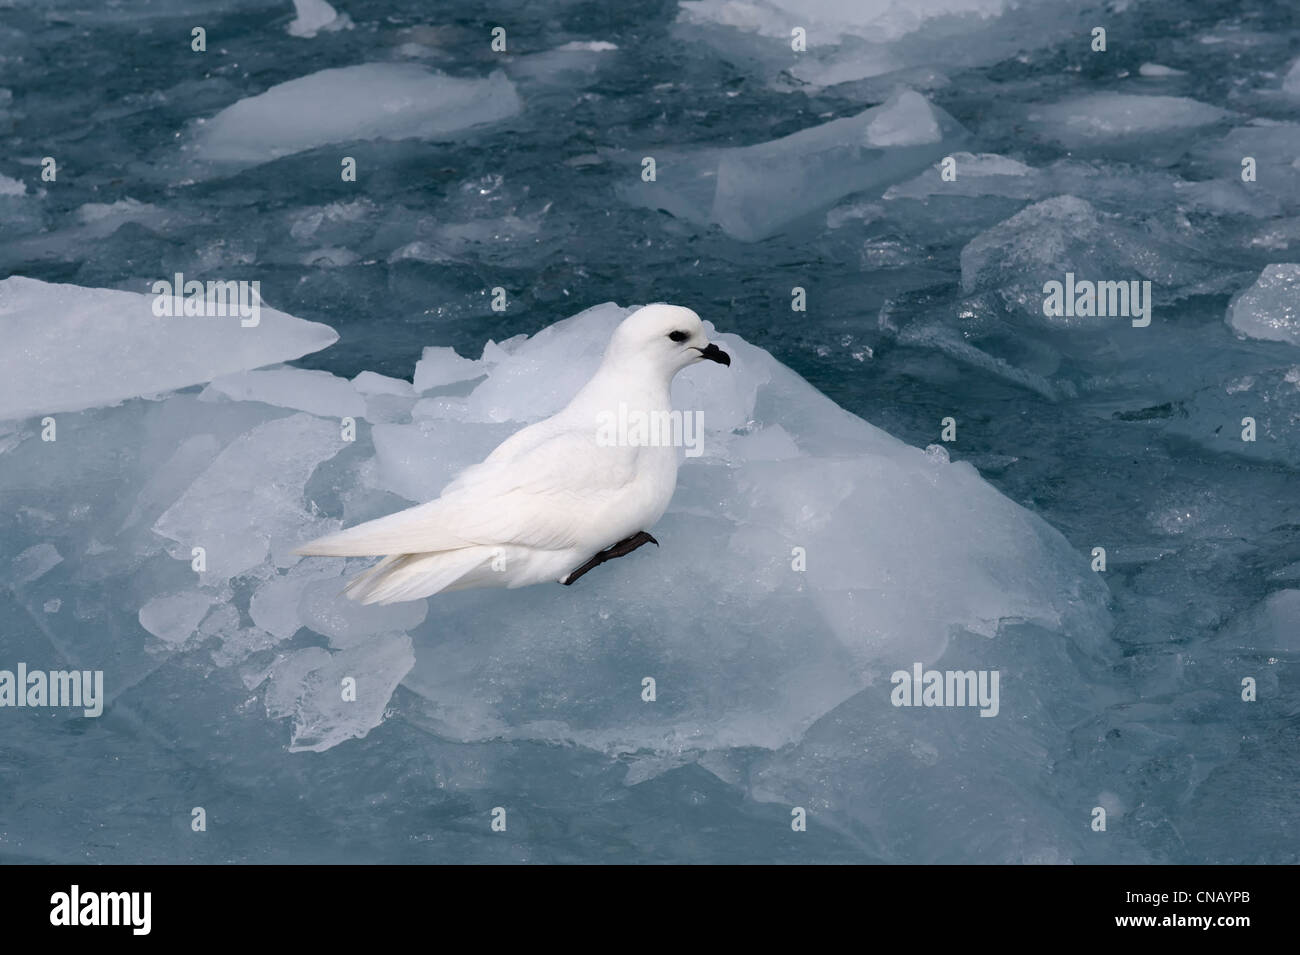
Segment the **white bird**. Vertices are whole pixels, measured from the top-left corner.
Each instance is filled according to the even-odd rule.
[[[666,511],[676,485],[678,450],[668,442],[614,442],[600,429],[621,409],[666,417],[671,410],[670,383],[679,370],[704,359],[730,366],[730,356],[707,340],[699,316],[688,308],[656,303],[639,309],[617,326],[598,370],[563,410],[510,436],[479,464],[467,468],[432,501],[315,540],[297,549],[298,554],[330,556],[385,556],[378,564],[349,583],[344,593],[364,603],[390,603],[475,587],[520,587],[548,581],[570,584],[595,566],[655,541],[647,531]]]

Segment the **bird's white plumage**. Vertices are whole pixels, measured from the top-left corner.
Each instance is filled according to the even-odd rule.
[[[434,500],[314,541],[298,549],[301,554],[332,556],[385,556],[384,560],[349,584],[348,595],[365,603],[386,603],[471,587],[516,587],[562,579],[597,553],[653,525],[666,510],[676,484],[678,449],[670,446],[618,444],[599,440],[599,418],[623,408],[649,413],[670,411],[670,383],[677,370],[721,352],[707,342],[699,316],[689,309],[661,304],[638,309],[615,330],[599,370],[563,410],[510,436],[480,463],[465,470]]]

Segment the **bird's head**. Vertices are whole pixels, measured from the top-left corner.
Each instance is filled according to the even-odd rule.
[[[606,361],[613,360],[622,365],[638,365],[656,368],[670,378],[683,368],[702,360],[708,360],[730,366],[730,356],[707,339],[701,318],[689,308],[659,303],[645,306],[628,316],[616,329],[606,353]]]

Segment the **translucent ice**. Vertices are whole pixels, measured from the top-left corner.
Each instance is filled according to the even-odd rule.
[[[181,644],[192,636],[212,605],[213,599],[209,594],[196,591],[154,597],[144,604],[139,613],[139,622],[143,628],[168,644]]]
[[[744,51],[785,67],[800,82],[822,86],[881,75],[919,64],[972,65],[1011,56],[1019,50],[1047,42],[1070,29],[1075,14],[1070,5],[1046,0],[889,0],[825,0],[811,4],[797,0],[683,0],[679,19],[688,31],[717,30],[717,37],[705,32],[705,39],[734,53]],[[792,29],[797,26],[806,30],[806,48],[790,61]],[[745,35],[760,37],[766,48],[744,42]]]
[[[1283,90],[1288,94],[1294,96],[1300,96],[1300,58],[1292,64],[1285,77],[1283,83]]]
[[[1096,325],[1114,322],[1114,317],[1060,318],[1044,319],[1044,284],[1049,281],[1064,282],[1067,271],[1089,281],[1130,281],[1144,278],[1154,283],[1153,295],[1173,296],[1202,279],[1204,271],[1195,252],[1169,237],[1131,226],[1115,215],[1101,212],[1088,202],[1073,196],[1059,196],[1034,204],[972,239],[961,252],[962,288],[967,293],[992,289],[1011,309],[1055,324]]]
[[[333,32],[343,29],[351,29],[353,25],[348,14],[340,14],[325,0],[294,0],[295,17],[288,27],[289,34],[296,37],[311,38],[321,31]]]
[[[1194,129],[1216,123],[1230,115],[1226,110],[1183,97],[1143,95],[1104,92],[1075,97],[1030,111],[1029,119],[1050,136],[1068,146],[1080,146],[1095,142],[1108,142],[1135,137],[1157,136],[1181,130]]]
[[[205,580],[231,577],[257,566],[267,558],[273,540],[297,541],[300,529],[312,521],[303,504],[302,489],[315,467],[338,452],[343,446],[338,423],[299,413],[262,424],[228,445],[214,461],[156,521],[154,531],[178,543],[180,556],[189,561],[193,547],[203,547],[206,555]]]
[[[168,391],[207,381],[225,374],[296,358],[327,346],[338,338],[333,329],[263,307],[257,327],[242,327],[239,317],[160,317],[153,314],[152,295],[49,283],[22,277],[11,277],[0,282],[0,332],[12,354],[23,354],[23,361],[10,363],[0,378],[0,420],[76,410],[115,403],[131,397]]]
[[[268,715],[274,718],[292,717],[290,751],[324,751],[350,739],[363,737],[382,721],[391,695],[414,662],[410,638],[404,633],[379,635],[348,649],[333,652],[316,647],[295,651],[279,659],[271,670],[265,694],[265,704]],[[349,700],[342,689],[346,679],[355,682],[355,696]]]
[[[456,353],[454,349],[443,347],[426,347],[414,371],[414,390],[420,393],[441,386],[475,378],[483,373],[481,362],[464,358]]]
[[[571,740],[602,750],[686,753],[733,746],[779,747],[796,739],[812,722],[899,664],[938,659],[955,639],[995,645],[1012,621],[1034,623],[1050,679],[1072,679],[1062,656],[1067,645],[1094,654],[1106,631],[1105,590],[1060,535],[985,484],[968,464],[944,462],[906,445],[836,407],[765,353],[730,335],[718,336],[734,362],[722,375],[697,366],[679,376],[674,391],[676,407],[704,410],[704,455],[685,463],[670,512],[654,530],[663,547],[619,561],[587,589],[537,587],[508,593],[443,595],[427,622],[416,629],[416,664],[405,683],[428,700],[428,715],[443,734],[467,741],[501,735]],[[569,358],[564,378],[575,388],[593,369],[602,343],[627,310],[608,305],[589,310],[516,345],[469,397],[495,390],[498,415],[526,422],[554,412],[570,395],[546,376],[518,374],[557,348]],[[399,441],[411,473],[440,472],[446,454],[483,427],[450,405],[438,424],[442,441]],[[640,701],[641,677],[649,674],[661,687],[656,705]],[[700,626],[702,606],[721,626]]]
[[[1227,317],[1228,324],[1239,334],[1251,338],[1287,342],[1300,346],[1300,263],[1271,264],[1265,268],[1254,285],[1234,298],[1229,307]]]
[[[194,147],[199,158],[220,163],[255,164],[328,144],[364,140],[445,139],[467,129],[505,119],[519,112],[522,104],[511,82],[499,71],[484,79],[451,77],[429,71],[417,65],[376,63],[323,70],[279,85],[227,107],[196,130]]]
[[[29,547],[14,558],[10,570],[10,579],[16,584],[24,584],[38,579],[64,560],[52,543],[44,542]]]
[[[914,91],[903,89],[883,104],[858,114],[805,129],[783,138],[751,146],[658,157],[655,182],[640,181],[620,191],[626,199],[700,224],[715,223],[730,235],[749,242],[774,234],[801,217],[817,211],[854,192],[881,189],[929,164],[949,151],[963,131],[953,119]]]
[[[204,392],[202,396],[219,395],[242,401],[255,401],[309,412],[318,416],[359,418],[365,415],[365,401],[348,380],[320,371],[292,368],[275,368],[243,372],[215,379]]]

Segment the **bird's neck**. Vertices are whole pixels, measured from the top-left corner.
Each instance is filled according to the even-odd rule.
[[[671,406],[671,380],[667,376],[640,368],[631,368],[619,362],[605,362],[568,405],[569,410],[584,413],[616,408],[620,403],[637,410],[668,410]]]

